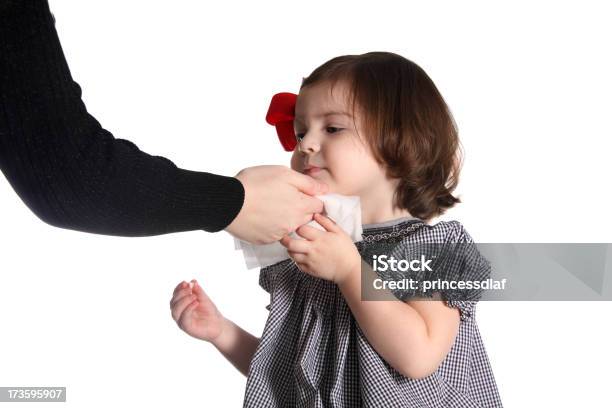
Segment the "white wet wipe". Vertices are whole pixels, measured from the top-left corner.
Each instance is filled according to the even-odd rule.
[[[361,208],[359,196],[346,196],[338,194],[325,194],[315,196],[322,201],[324,205],[324,214],[331,219],[343,230],[350,236],[354,243],[362,240]],[[250,269],[268,266],[286,259],[290,257],[285,247],[279,242],[275,242],[270,244],[256,245],[234,238],[236,250],[242,250],[247,268]],[[326,230],[319,224],[313,220],[305,224],[321,230]],[[304,239],[294,232],[289,235],[297,239]]]

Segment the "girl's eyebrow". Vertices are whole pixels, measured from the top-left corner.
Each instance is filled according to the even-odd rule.
[[[351,118],[353,117],[350,113],[342,111],[330,111],[315,115],[312,117],[326,117],[335,115],[344,116],[348,116],[346,117]],[[295,119],[296,120],[301,122],[302,121],[300,117],[296,116]]]

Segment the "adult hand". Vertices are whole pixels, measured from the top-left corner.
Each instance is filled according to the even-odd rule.
[[[315,179],[284,166],[276,165],[265,165],[243,169],[235,176],[243,185],[245,192],[244,202],[240,212],[236,217],[225,229],[229,233],[242,240],[255,244],[265,244],[278,241],[284,236],[294,231],[300,226],[311,221],[315,213],[321,213],[324,207],[322,201],[311,195],[326,194],[328,189],[327,185]]]

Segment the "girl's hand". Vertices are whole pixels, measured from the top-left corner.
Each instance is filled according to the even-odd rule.
[[[224,318],[218,310],[212,301],[194,279],[189,283],[182,281],[175,289],[170,303],[171,313],[173,318],[181,329],[193,337],[206,341],[212,342],[220,336],[223,330],[224,324]]]
[[[325,232],[307,225],[300,226],[295,232],[305,238],[305,240],[293,239],[287,235],[280,240],[281,244],[286,247],[290,256],[302,271],[316,277],[332,281],[339,284],[361,268],[361,257],[355,245],[349,235],[340,228],[334,221],[327,217],[316,213],[314,218],[325,230]]]

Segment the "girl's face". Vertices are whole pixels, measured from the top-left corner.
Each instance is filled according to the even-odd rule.
[[[291,168],[324,182],[329,186],[329,192],[345,195],[357,195],[364,199],[381,192],[381,183],[386,184],[390,183],[385,175],[384,168],[375,161],[365,141],[359,136],[364,137],[359,117],[352,118],[348,99],[348,87],[340,80],[335,86],[332,95],[330,82],[323,82],[304,87],[299,93],[295,109],[294,128],[298,143],[291,160]],[[384,200],[388,197],[377,197]]]

